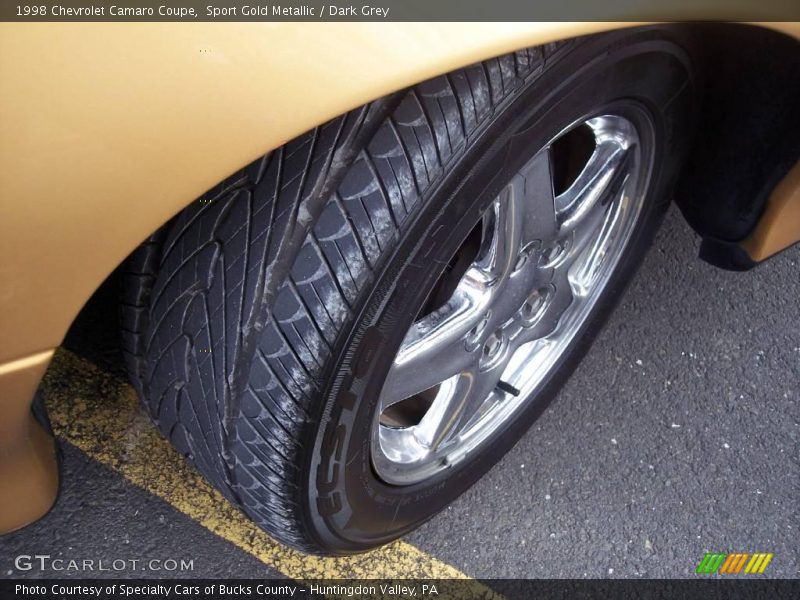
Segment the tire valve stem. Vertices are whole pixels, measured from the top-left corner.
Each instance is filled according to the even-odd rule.
[[[516,388],[510,384],[504,381],[500,380],[496,386],[497,389],[505,393],[510,394],[516,397],[520,395],[520,390]]]

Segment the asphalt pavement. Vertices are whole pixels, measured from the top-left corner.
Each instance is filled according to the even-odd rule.
[[[673,208],[638,274],[594,347],[555,401],[518,445],[485,477],[454,504],[392,549],[358,559],[362,568],[385,572],[400,555],[440,570],[450,568],[476,578],[692,577],[705,552],[774,552],[766,576],[800,577],[800,314],[800,248],[790,249],[749,273],[729,273],[709,266],[696,259],[698,240]],[[210,577],[301,576],[356,563],[319,560],[285,552],[243,524],[233,533],[212,516],[226,513],[211,492],[206,495],[214,508],[203,512],[169,491],[187,479],[168,462],[148,466],[163,471],[143,477],[114,451],[115,438],[109,435],[101,452],[72,419],[64,418],[58,430],[64,441],[63,484],[58,505],[40,522],[0,539],[0,577],[85,576],[91,573],[17,568],[16,556],[42,554],[68,559],[154,558],[192,561],[192,568],[178,571],[123,569],[111,575]],[[94,335],[74,333],[66,346],[100,369],[62,371],[111,397],[121,373],[114,351],[93,345]],[[52,403],[78,384],[57,372],[48,386]],[[86,328],[109,331],[113,316],[99,312]]]

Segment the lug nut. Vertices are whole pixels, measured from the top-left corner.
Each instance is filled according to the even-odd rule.
[[[527,261],[541,246],[541,240],[537,239],[530,242],[523,247],[518,254],[517,261],[514,268],[514,272],[518,271],[525,265]]]
[[[497,355],[502,347],[503,337],[502,331],[498,330],[491,335],[486,341],[483,348],[483,357],[486,359],[492,359]]]
[[[465,347],[468,352],[472,352],[474,350],[481,344],[481,340],[491,315],[491,311],[487,311],[479,323],[474,326],[468,333],[466,337]]]
[[[543,249],[540,258],[540,266],[551,266],[561,258],[566,248],[566,244],[559,241],[556,241]]]
[[[548,286],[536,290],[530,294],[521,307],[520,312],[523,322],[530,324],[538,319],[542,313],[547,301],[551,294],[552,288]]]

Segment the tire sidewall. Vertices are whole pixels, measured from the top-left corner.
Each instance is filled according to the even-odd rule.
[[[307,454],[300,483],[303,520],[308,535],[330,554],[359,552],[399,537],[439,512],[475,482],[511,448],[549,404],[591,344],[633,274],[660,223],[677,169],[687,146],[685,121],[692,108],[691,72],[687,56],[669,31],[656,28],[591,37],[573,43],[531,84],[524,87],[497,112],[435,189],[428,192],[412,223],[404,231],[392,255],[386,258],[381,274],[362,303],[362,311],[350,335],[337,346],[317,425],[309,428],[306,442]],[[539,392],[470,459],[423,482],[407,486],[389,486],[376,477],[370,459],[371,434],[382,384],[405,334],[440,272],[430,266],[447,262],[502,187],[530,157],[567,126],[586,116],[599,114],[605,108],[628,111],[632,118],[651,123],[650,142],[653,166],[641,214],[624,253],[581,330],[543,382]]]

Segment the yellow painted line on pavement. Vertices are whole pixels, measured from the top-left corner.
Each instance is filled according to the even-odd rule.
[[[42,385],[45,399],[55,435],[77,447],[94,459],[118,472],[135,485],[159,497],[215,534],[227,540],[288,577],[299,580],[318,578],[466,578],[464,573],[405,542],[399,541],[369,553],[345,558],[320,558],[292,550],[273,540],[204,480],[198,472],[165,441],[140,407],[134,389],[117,377],[98,368],[90,362],[66,350],[58,350]],[[469,597],[475,597],[476,587],[483,588],[478,596],[489,597],[495,594],[475,581]]]

